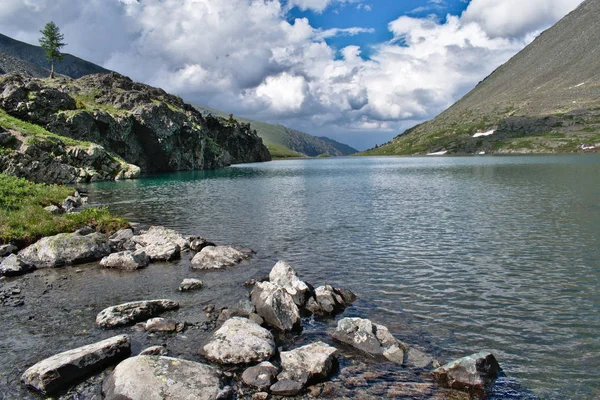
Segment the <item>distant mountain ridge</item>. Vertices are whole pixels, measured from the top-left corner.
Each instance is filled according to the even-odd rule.
[[[0,52],[3,52],[18,59],[49,71],[50,65],[49,61],[46,59],[44,51],[41,47],[25,43],[14,39],[0,33]],[[76,79],[86,75],[98,73],[106,73],[113,72],[100,66],[69,54],[65,53],[62,61],[55,63],[55,72]],[[41,70],[37,70],[30,68],[30,76],[36,77],[40,77]],[[5,71],[5,73],[14,73],[19,72],[18,70]],[[5,69],[1,64],[0,69]]]
[[[440,152],[457,153],[491,153],[569,152],[600,147],[600,0],[585,0],[579,7],[537,38],[533,42],[481,82],[470,92],[448,109],[432,120],[413,127],[386,144],[363,153],[368,155],[421,154]]]
[[[317,137],[277,124],[270,124],[235,116],[238,121],[250,124],[251,128],[256,130],[258,135],[263,139],[273,157],[277,158],[294,157],[305,157],[303,156],[315,157],[320,155],[343,156],[353,154],[359,151],[347,145],[326,137]],[[195,107],[205,114],[212,114],[224,117],[228,116],[224,112],[200,105],[195,105]]]

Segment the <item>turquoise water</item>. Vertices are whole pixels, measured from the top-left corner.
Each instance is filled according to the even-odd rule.
[[[396,335],[408,341],[419,342],[444,360],[485,349],[493,351],[508,377],[515,379],[525,388],[541,398],[596,398],[600,396],[600,260],[600,157],[593,155],[412,158],[352,158],[299,160],[240,165],[219,171],[189,172],[147,177],[135,181],[97,184],[91,187],[93,203],[104,204],[144,225],[159,224],[226,243],[236,243],[253,248],[268,260],[284,259],[291,263],[305,280],[316,283],[330,282],[355,290],[361,300],[353,312],[389,326]]]

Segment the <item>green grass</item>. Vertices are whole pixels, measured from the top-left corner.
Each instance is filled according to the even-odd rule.
[[[76,102],[76,108],[80,110],[84,110],[90,112],[98,111],[120,116],[126,116],[131,115],[131,112],[127,110],[117,108],[113,106],[96,102],[96,98],[101,93],[97,90],[91,90],[87,92],[82,92],[75,94],[71,94],[71,96]]]
[[[327,153],[324,153],[319,155],[318,154],[317,158],[326,158],[331,157],[331,155]]]
[[[54,204],[58,205],[68,196],[73,193],[73,189],[65,186],[41,184],[35,184],[21,178],[0,174],[0,242],[4,243],[13,242],[23,245],[31,244],[42,237],[54,235],[59,233],[70,232],[87,225],[94,225],[98,231],[109,233],[130,225],[125,219],[113,216],[106,208],[87,208],[80,212],[55,216],[47,212],[43,207]]]
[[[281,145],[270,143],[265,143],[265,144],[271,155],[274,159],[289,158],[304,158],[305,156],[286,147]]]

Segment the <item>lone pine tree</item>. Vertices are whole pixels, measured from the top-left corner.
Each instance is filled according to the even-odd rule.
[[[54,64],[55,60],[62,61],[63,55],[59,50],[67,44],[63,42],[65,36],[60,31],[57,25],[51,21],[46,24],[43,30],[39,31],[43,36],[39,40],[40,45],[45,51],[46,58],[51,62],[51,70],[50,77],[52,80],[55,76],[54,69]]]

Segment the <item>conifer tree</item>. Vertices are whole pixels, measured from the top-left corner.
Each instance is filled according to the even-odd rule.
[[[60,31],[57,25],[51,21],[46,24],[43,30],[39,31],[43,36],[39,39],[40,45],[45,51],[46,58],[51,62],[51,70],[50,79],[55,78],[54,65],[55,60],[62,61],[63,55],[59,50],[67,44],[63,42],[65,36]]]

